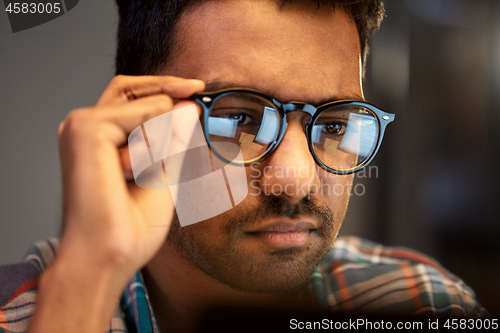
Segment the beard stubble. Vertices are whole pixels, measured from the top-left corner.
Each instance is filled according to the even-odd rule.
[[[241,208],[237,207],[215,218],[219,220],[227,214],[227,221],[220,226],[211,225],[212,219],[188,226],[181,227],[175,213],[167,240],[183,258],[196,268],[220,282],[237,290],[254,293],[267,293],[287,291],[303,286],[318,263],[331,246],[340,228],[342,221],[335,221],[334,216],[329,206],[321,203],[313,197],[305,197],[296,204],[291,204],[287,199],[280,197],[264,197],[257,206]],[[256,253],[251,251],[240,244],[244,237],[251,237],[244,231],[264,220],[281,217],[294,218],[309,218],[315,220],[318,226],[313,235],[314,241],[302,247],[278,249],[272,251]]]

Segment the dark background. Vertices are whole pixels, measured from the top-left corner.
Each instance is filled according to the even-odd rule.
[[[500,160],[500,2],[492,0],[409,0],[405,1],[386,1],[387,16],[372,42],[372,50],[367,67],[365,86],[367,101],[396,114],[396,120],[388,126],[381,150],[372,165],[377,167],[355,178],[366,190],[362,196],[354,195],[341,234],[355,234],[384,244],[411,247],[434,257],[473,288],[482,304],[496,316],[500,315],[500,176],[498,164]],[[113,1],[88,0],[81,2],[71,11],[53,21],[25,31],[12,33],[4,8],[0,5],[0,222],[0,265],[19,261],[29,246],[39,239],[57,235],[61,217],[61,185],[56,136],[58,124],[71,109],[94,104],[113,75],[114,39],[117,20]]]

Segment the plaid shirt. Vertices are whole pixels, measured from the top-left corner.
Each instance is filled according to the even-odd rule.
[[[432,259],[414,251],[403,248],[387,247],[356,237],[339,237],[311,275],[310,287],[317,305],[336,311],[351,310],[367,312],[440,315],[478,317],[487,316],[488,312],[476,301],[474,292],[458,278],[447,271]],[[42,273],[53,260],[58,246],[56,238],[37,243],[28,253],[23,263],[0,267],[0,332],[25,332],[36,305],[38,279]],[[109,332],[160,332],[152,310],[140,271],[127,284],[120,302],[109,324]]]

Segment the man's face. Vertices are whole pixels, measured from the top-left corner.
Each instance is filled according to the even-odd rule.
[[[247,168],[249,195],[235,208],[211,219],[182,228],[174,221],[166,246],[171,247],[192,264],[213,278],[236,289],[254,292],[268,292],[292,289],[303,284],[336,237],[343,221],[349,199],[352,176],[334,175],[318,169],[309,151],[303,125],[308,116],[301,111],[287,114],[288,129],[280,145],[262,164]],[[206,82],[208,88],[235,86],[252,88],[265,93],[282,102],[297,101],[319,104],[327,100],[363,99],[360,76],[360,49],[358,33],[354,21],[341,10],[317,10],[316,6],[293,5],[281,10],[274,1],[256,0],[210,1],[199,6],[183,17],[179,24],[180,47],[178,56],[163,74],[200,79]]]

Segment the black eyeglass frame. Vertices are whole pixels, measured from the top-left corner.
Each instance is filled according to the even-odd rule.
[[[310,104],[299,102],[293,102],[283,103],[271,97],[253,89],[243,88],[228,88],[210,92],[203,92],[192,95],[189,99],[195,101],[203,107],[203,124],[207,124],[209,120],[209,116],[214,102],[225,95],[236,93],[249,93],[260,97],[271,102],[280,115],[281,119],[279,133],[276,140],[272,142],[264,153],[260,156],[251,160],[242,163],[246,166],[263,161],[270,156],[279,145],[285,135],[287,127],[286,113],[294,111],[303,111],[307,113],[311,116],[309,120],[304,126],[309,150],[315,161],[321,168],[331,173],[342,175],[346,175],[354,173],[360,170],[370,163],[376,155],[381,145],[382,139],[387,125],[394,120],[395,114],[384,111],[371,104],[365,102],[352,100],[344,100],[328,102],[317,107]],[[325,165],[318,157],[314,149],[312,138],[313,125],[321,113],[328,108],[341,105],[350,106],[356,105],[364,107],[373,112],[377,118],[378,128],[378,136],[376,146],[368,158],[363,161],[360,165],[348,170],[335,170]],[[221,159],[229,163],[235,163],[221,156],[213,146],[209,136],[209,130],[204,130],[206,140],[211,150]]]

